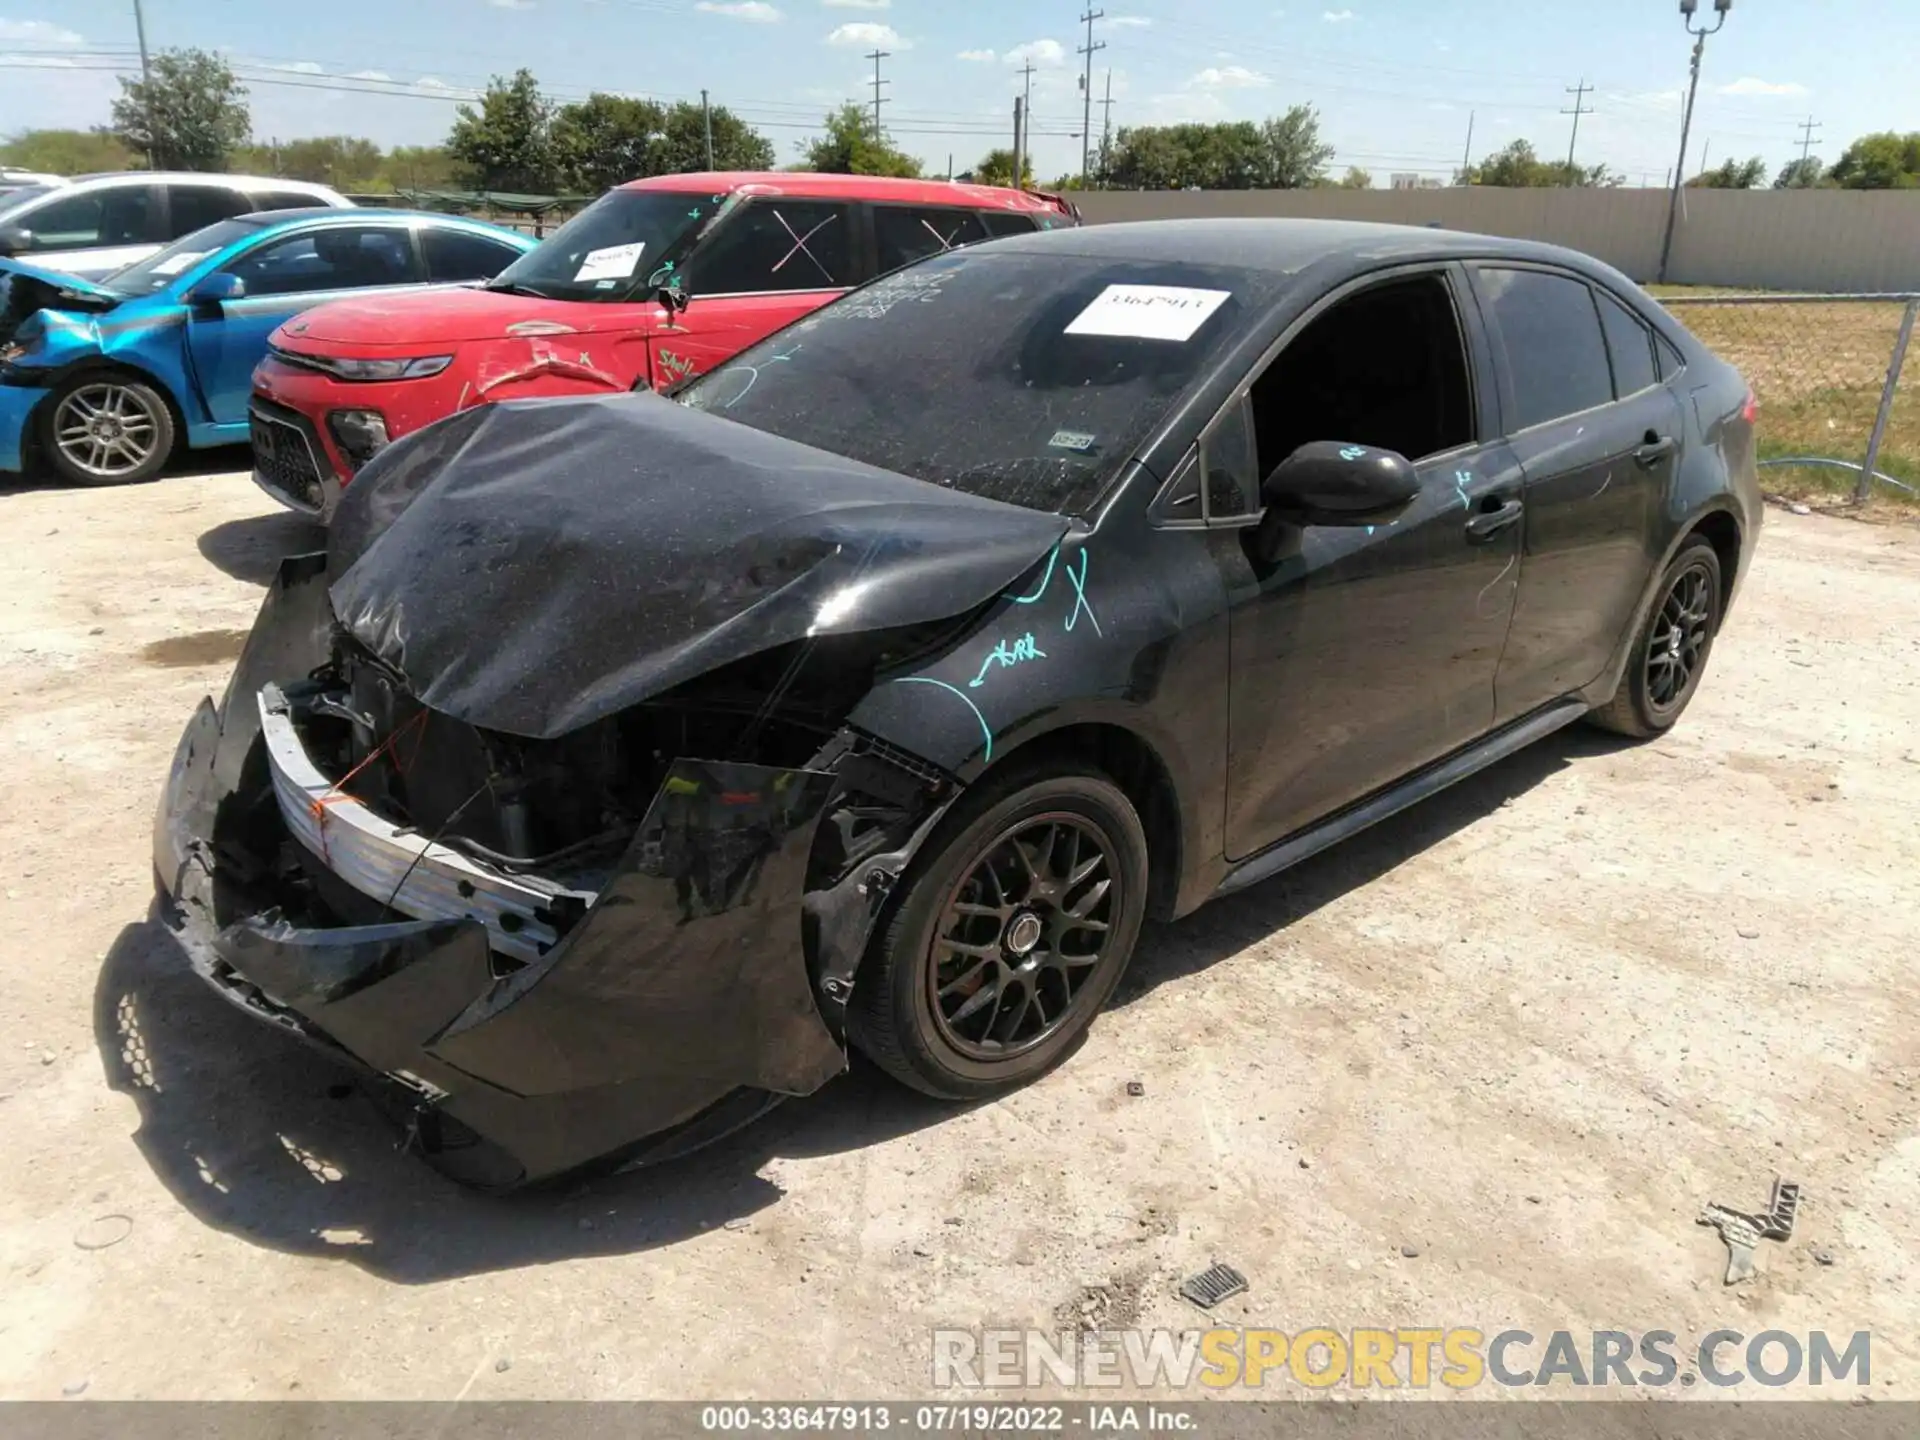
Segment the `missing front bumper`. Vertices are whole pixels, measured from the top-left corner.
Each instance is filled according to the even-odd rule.
[[[324,573],[311,559],[288,561],[273,586],[222,707],[205,702],[182,736],[155,824],[155,862],[170,928],[196,971],[230,1002],[384,1075],[411,1096],[420,1148],[460,1179],[497,1188],[549,1178],[594,1162],[633,1163],[673,1151],[756,1114],[778,1096],[810,1093],[845,1068],[845,1054],[816,1001],[801,932],[808,858],[835,780],[825,772],[676,760],[621,862],[585,914],[567,933],[508,952],[503,924],[522,879],[442,856],[374,817],[327,804],[309,831],[315,800],[272,702],[252,703],[273,678],[307,673],[325,642]],[[389,919],[344,927],[279,892],[260,835],[312,846],[360,868],[342,878],[375,895],[400,864],[430,879],[396,885]],[[463,865],[495,887],[491,910],[446,881]],[[496,964],[498,952],[522,962],[516,969]]]

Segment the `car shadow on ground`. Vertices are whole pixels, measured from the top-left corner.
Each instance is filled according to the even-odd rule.
[[[95,1033],[109,1085],[136,1101],[140,1123],[133,1140],[160,1179],[193,1214],[213,1228],[285,1252],[346,1260],[393,1282],[416,1284],[573,1258],[645,1251],[748,1219],[781,1199],[780,1186],[759,1173],[771,1158],[841,1153],[949,1121],[958,1110],[906,1091],[855,1057],[852,1070],[813,1096],[788,1102],[751,1126],[689,1157],[627,1175],[497,1198],[462,1189],[398,1147],[398,1133],[345,1067],[300,1042],[239,1012],[199,982],[165,928],[151,915],[123,929],[107,955],[95,993]],[[1622,742],[1578,727],[1558,734],[1287,873],[1175,924],[1149,926],[1115,1007],[1185,977],[1289,925],[1451,835],[1581,757],[1605,753]]]
[[[223,522],[202,533],[196,541],[201,554],[209,563],[235,579],[264,586],[274,577],[283,558],[325,549],[327,532],[318,521],[295,512],[285,510]]]

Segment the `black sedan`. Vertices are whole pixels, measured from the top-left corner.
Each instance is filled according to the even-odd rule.
[[[1080,1040],[1128,965],[1142,925],[1259,881],[1576,719],[1644,738],[1672,726],[1694,694],[1759,532],[1752,398],[1747,386],[1619,273],[1564,249],[1427,230],[1305,222],[1223,221],[1099,227],[1006,239],[932,258],[873,283],[763,342],[677,394],[516,402],[457,413],[384,451],[349,491],[323,552],[284,563],[222,704],[205,703],[182,739],[155,832],[165,911],[193,966],[230,1001],[363,1065],[408,1108],[413,1142],[460,1179],[495,1188],[679,1153],[839,1074],[851,1043],[909,1086],[952,1100],[992,1096],[1047,1072]]]

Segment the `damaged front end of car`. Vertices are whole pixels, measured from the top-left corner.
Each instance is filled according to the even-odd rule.
[[[376,524],[350,514],[333,552],[283,561],[222,703],[204,702],[179,744],[155,827],[155,859],[167,923],[196,971],[230,1001],[385,1077],[378,1089],[403,1101],[410,1142],[451,1176],[499,1190],[598,1165],[630,1167],[685,1152],[830,1079],[846,1067],[845,1004],[887,894],[961,786],[953,774],[847,723],[880,676],[951,646],[1001,581],[1004,557],[941,603],[913,596],[912,566],[888,566],[867,543],[845,583],[828,574],[848,546],[779,541],[743,574],[699,582],[705,599],[650,634],[601,596],[604,566],[554,567],[542,593],[580,587],[547,614],[559,627],[537,652],[491,630],[486,574],[515,569],[487,548],[470,501],[524,511],[493,466],[467,491],[457,461],[408,492],[402,453],[353,504],[388,507]],[[444,564],[469,565],[466,604],[421,612],[438,579],[408,551],[405,521],[442,532]],[[909,597],[873,607],[871,628],[823,629],[819,616],[851,587]],[[596,501],[576,493],[540,531],[544,558]],[[709,606],[758,611],[754,634],[721,643]],[[685,458],[742,428],[696,416]],[[516,406],[442,423],[513,433]],[[626,398],[675,433],[688,413],[651,397]],[[1044,542],[1044,531],[1019,521],[1009,555]],[[618,520],[592,531],[591,549],[617,544]],[[797,518],[820,499],[801,494],[778,503]],[[597,400],[539,414],[592,418]],[[522,576],[512,602],[531,605]]]

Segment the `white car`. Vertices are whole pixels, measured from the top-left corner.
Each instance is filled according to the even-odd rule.
[[[36,266],[94,281],[147,257],[169,242],[223,219],[250,212],[318,206],[351,207],[352,202],[326,186],[286,179],[184,172],[126,172],[53,179],[0,194],[0,256],[26,259]]]
[[[60,186],[68,183],[65,177],[4,167],[0,167],[0,204],[12,193],[29,186]]]

